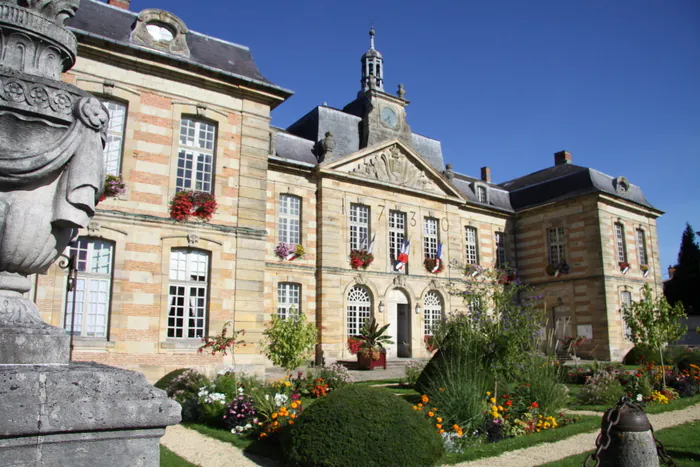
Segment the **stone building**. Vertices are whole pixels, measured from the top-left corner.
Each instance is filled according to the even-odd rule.
[[[94,220],[76,242],[81,267],[75,297],[66,291],[66,272],[56,266],[37,278],[33,293],[46,321],[70,330],[75,305],[74,358],[136,369],[155,379],[172,369],[188,366],[214,369],[234,362],[231,358],[197,353],[203,335],[217,334],[226,322],[246,331],[246,346],[238,349],[235,364],[265,366],[258,343],[265,325],[274,313],[285,316],[292,307],[304,313],[319,329],[318,356],[328,361],[349,358],[346,341],[369,315],[389,324],[396,343],[388,350],[391,358],[428,357],[424,342],[432,324],[447,313],[466,310],[462,300],[447,293],[447,283],[462,276],[449,266],[433,274],[423,263],[441,252],[444,266],[454,261],[490,268],[505,264],[517,267],[519,279],[536,286],[545,299],[551,324],[561,338],[578,334],[590,337],[581,351],[600,358],[619,359],[631,345],[625,338],[620,311],[621,303],[639,298],[640,288],[647,283],[659,291],[661,281],[655,219],[663,213],[646,202],[640,188],[626,180],[573,164],[569,152],[557,152],[551,167],[498,185],[484,166],[478,179],[455,172],[443,157],[440,142],[413,132],[405,116],[409,102],[401,84],[395,96],[385,90],[384,58],[375,47],[372,29],[369,49],[362,57],[361,83],[356,98],[342,109],[319,105],[284,130],[270,126],[270,112],[293,93],[264,79],[247,48],[188,30],[183,20],[163,10],[128,11],[128,0],[83,1],[77,15],[68,23],[79,39],[79,62],[64,79],[101,97],[111,114],[106,160],[109,173],[122,176],[127,192],[101,202]],[[176,222],[169,217],[169,202],[182,189],[213,193],[219,206],[210,222]],[[371,248],[375,259],[366,270],[351,268],[350,251]],[[278,244],[302,244],[305,254],[293,260],[278,257]],[[411,243],[404,268],[398,261],[407,241]]]

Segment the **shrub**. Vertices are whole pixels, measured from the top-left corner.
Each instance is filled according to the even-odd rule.
[[[285,320],[273,314],[272,320],[267,326],[263,333],[265,340],[263,351],[266,357],[270,359],[274,365],[280,366],[286,370],[290,371],[302,365],[313,352],[317,339],[317,330],[314,323],[307,323],[305,315],[292,308],[289,315]]]
[[[625,393],[624,387],[620,383],[616,374],[611,371],[602,370],[597,372],[588,380],[586,384],[581,390],[579,394],[579,400],[582,404],[595,405],[603,404],[608,405],[615,405]]]
[[[537,402],[540,410],[539,414],[550,415],[558,413],[567,403],[567,391],[563,384],[565,371],[557,361],[532,355],[529,359],[525,361],[517,373],[515,382],[520,383],[513,392],[513,403],[523,410],[533,402]]]
[[[185,372],[189,370],[188,368],[182,368],[171,371],[157,381],[154,385],[157,388],[163,390],[167,390],[168,387],[171,381]]]
[[[201,415],[199,400],[199,393],[202,388],[207,387],[210,383],[209,379],[200,373],[192,369],[188,369],[171,380],[166,389],[167,395],[178,402],[182,407],[182,417],[183,421],[197,421]]]
[[[349,464],[368,466],[423,466],[434,465],[443,454],[442,442],[434,427],[419,413],[415,411],[401,399],[384,390],[351,385],[331,393],[328,397],[320,399],[306,409],[291,428],[282,435],[282,444],[290,465],[315,466],[345,466]]]
[[[660,358],[657,350],[645,345],[637,345],[630,350],[624,357],[623,362],[626,365],[636,365],[644,363],[649,363],[656,364],[660,363]]]
[[[686,349],[683,353],[679,355],[675,361],[676,365],[678,369],[688,371],[691,369],[690,365],[692,364],[696,366],[696,367],[700,366],[700,350],[693,350],[693,351]]]
[[[334,363],[328,366],[315,367],[312,372],[315,378],[322,378],[329,387],[329,390],[335,390],[343,387],[353,381],[349,374],[347,368],[336,363]]]

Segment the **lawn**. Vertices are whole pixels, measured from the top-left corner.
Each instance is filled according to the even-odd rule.
[[[193,423],[182,424],[182,425],[199,433],[226,443],[232,444],[233,446],[250,454],[275,460],[284,463],[284,456],[278,443],[265,442],[252,439],[231,433],[230,430],[221,428],[213,428],[206,425]]]
[[[651,414],[662,413],[674,410],[679,410],[695,404],[700,403],[700,395],[696,395],[691,397],[675,399],[666,404],[651,405],[644,407],[645,412]],[[571,410],[585,410],[603,412],[613,405],[583,405],[572,403],[570,397],[570,402],[567,408]],[[576,385],[567,385],[570,387]]]
[[[668,454],[675,462],[678,467],[693,466],[697,466],[700,462],[700,421],[691,422],[655,432],[657,438],[664,446]],[[543,465],[549,466],[564,467],[580,467],[590,452],[570,457]]]
[[[160,444],[160,467],[197,467],[197,465],[191,463],[176,454],[164,446]]]

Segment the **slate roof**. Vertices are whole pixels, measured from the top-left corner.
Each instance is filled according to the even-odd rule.
[[[190,58],[172,54],[160,49],[152,49],[130,41],[130,35],[139,13],[108,5],[96,0],[83,0],[75,16],[67,20],[66,24],[78,37],[83,36],[94,37],[124,46],[150,52],[180,62],[218,72],[274,90],[286,97],[292,96],[293,92],[275,85],[266,79],[257,68],[250,51],[247,47],[217,39],[190,30],[186,38],[190,53]]]
[[[658,210],[648,202],[639,186],[630,183],[629,189],[623,192],[616,189],[615,177],[613,177],[593,169],[571,164],[559,164],[498,185],[510,193],[510,201],[514,210],[519,210],[590,193],[606,193],[652,209]]]
[[[314,150],[315,143],[314,142],[289,133],[282,129],[273,127],[275,134],[275,156],[283,159],[317,165],[317,159]]]
[[[458,190],[470,203],[490,207],[509,212],[514,211],[510,201],[510,195],[507,191],[496,185],[484,182],[480,180],[463,174],[455,173],[452,182]],[[483,203],[479,201],[475,190],[475,183],[487,186],[488,193],[487,194],[488,203]]]

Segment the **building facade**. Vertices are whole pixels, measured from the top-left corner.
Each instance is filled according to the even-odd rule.
[[[520,280],[535,286],[544,297],[551,325],[559,336],[587,335],[582,352],[604,359],[620,359],[631,345],[625,338],[620,311],[622,302],[638,299],[644,283],[660,292],[661,274],[657,254],[656,219],[662,213],[647,202],[639,188],[626,180],[573,164],[569,152],[558,152],[553,166],[502,184],[493,183],[487,166],[478,179],[457,173],[444,161],[440,142],[413,132],[406,118],[407,96],[401,84],[395,96],[385,91],[384,59],[374,45],[374,31],[370,31],[370,48],[362,57],[361,83],[356,98],[341,110],[319,105],[286,129],[270,126],[271,111],[292,93],[264,79],[247,48],[188,30],[182,19],[162,10],[129,11],[128,1],[83,1],[77,15],[68,23],[79,39],[78,63],[64,79],[101,97],[111,116],[104,158],[108,174],[121,175],[127,192],[101,201],[91,226],[80,233],[73,249],[78,254],[79,278],[74,292],[66,292],[67,272],[56,266],[37,278],[33,293],[46,322],[74,331],[74,357],[142,371],[153,380],[173,369],[189,366],[213,371],[234,359],[197,353],[202,336],[219,333],[226,322],[246,331],[246,345],[237,351],[234,364],[260,369],[269,364],[260,353],[261,332],[274,313],[285,317],[294,309],[303,312],[318,328],[317,358],[329,361],[349,358],[346,342],[370,315],[388,325],[396,343],[388,349],[390,358],[429,357],[424,343],[433,323],[449,313],[467,311],[462,299],[448,294],[448,283],[461,278],[459,270],[445,266],[453,261],[490,268],[507,264],[517,269]],[[213,194],[219,207],[209,222],[171,220],[168,207],[174,195],[183,189]],[[350,251],[371,249],[375,260],[365,269],[352,269]],[[284,259],[279,254],[288,244],[304,246],[304,256]],[[445,267],[430,272],[423,260],[440,256]]]

